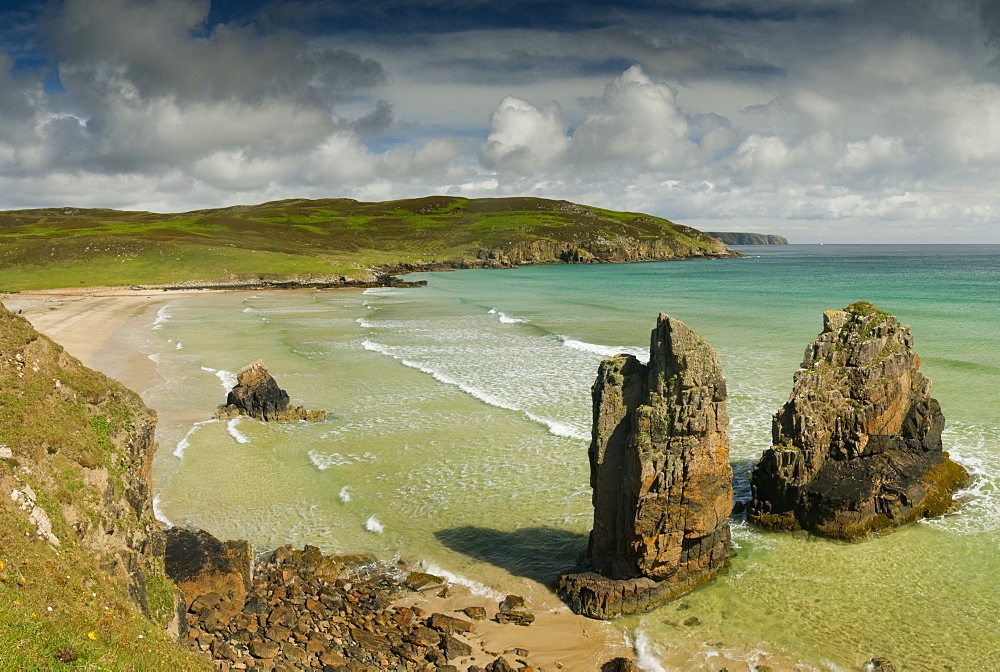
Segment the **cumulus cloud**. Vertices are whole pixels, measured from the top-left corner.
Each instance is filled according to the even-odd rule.
[[[192,195],[192,205],[212,205],[198,200],[196,193],[223,202],[262,193],[340,195],[378,178],[411,179],[407,171],[432,170],[440,175],[463,173],[447,163],[457,161],[456,142],[439,138],[420,144],[403,142],[385,156],[371,152],[364,140],[388,131],[395,121],[391,103],[371,97],[387,80],[379,61],[331,44],[318,45],[301,33],[281,28],[261,32],[254,23],[209,24],[209,0],[67,0],[50,6],[40,28],[55,67],[59,89],[45,90],[41,73],[15,72],[11,57],[0,54],[0,176],[19,186],[24,203],[9,197],[5,208],[32,203],[26,197],[46,182],[60,186],[44,199],[79,199],[86,191],[83,185],[147,184],[138,200],[157,202],[156,193],[176,188]]]
[[[693,148],[688,138],[689,126],[687,119],[677,107],[673,90],[665,83],[652,81],[638,65],[634,65],[608,84],[596,109],[573,134],[574,151],[581,160],[639,159],[646,166],[654,169],[684,164]]]
[[[570,141],[566,134],[566,123],[561,119],[559,106],[553,103],[540,108],[511,95],[502,100],[490,119],[490,132],[480,152],[481,161],[488,168],[524,175],[547,169],[565,153]]]
[[[599,0],[551,5],[543,10],[562,21],[540,28],[515,10],[527,0],[469,5],[442,0],[260,1],[235,5],[198,0],[65,0],[53,3],[36,34],[27,40],[30,12],[0,16],[0,75],[0,208],[68,204],[178,209],[297,196],[407,197],[439,192],[478,196],[529,194],[647,212],[713,228],[766,228],[799,240],[833,238],[854,222],[875,221],[855,229],[862,236],[903,232],[903,222],[922,222],[928,232],[955,226],[996,241],[993,185],[1000,174],[1000,12],[987,0],[916,1],[903,12],[886,0],[791,2],[787,0],[709,0],[625,5]]]
[[[491,117],[490,132],[479,153],[484,166],[496,170],[503,179],[506,174],[521,176],[570,170],[591,172],[610,163],[617,163],[633,168],[654,170],[685,165],[695,152],[696,145],[690,137],[693,126],[676,104],[673,91],[666,83],[652,81],[639,65],[633,65],[606,85],[602,96],[589,101],[590,113],[571,133],[558,104],[552,103],[540,108],[527,101],[514,97],[505,97]],[[725,120],[717,117],[704,120],[707,152],[714,153],[733,140]]]

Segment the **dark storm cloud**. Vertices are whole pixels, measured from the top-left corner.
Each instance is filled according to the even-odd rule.
[[[152,207],[194,207],[295,196],[401,197],[443,192],[471,195],[534,194],[658,214],[696,224],[810,232],[816,238],[876,235],[878,222],[927,222],[928,231],[957,223],[976,236],[997,239],[993,187],[1000,174],[1000,2],[921,0],[713,0],[612,2],[607,0],[315,0],[240,2],[233,0],[67,0],[50,2],[43,22],[39,3],[20,3],[0,15],[0,120],[0,193],[10,194],[6,206],[65,202]]]

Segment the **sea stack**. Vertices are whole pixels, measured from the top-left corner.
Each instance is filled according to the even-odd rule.
[[[326,417],[326,411],[309,411],[302,407],[293,407],[289,405],[289,395],[279,387],[268,371],[266,364],[262,360],[257,360],[240,370],[237,376],[237,383],[228,394],[226,405],[220,408],[215,417],[230,418],[243,415],[266,421],[320,420]]]
[[[938,402],[929,395],[930,380],[918,371],[920,364],[908,326],[900,325],[895,317],[866,302],[857,302],[842,310],[825,312],[823,332],[807,348],[788,401],[772,420],[773,443],[750,473],[753,497],[748,507],[748,519],[761,526],[781,530],[803,530],[838,539],[858,540],[924,517],[941,515],[954,509],[953,493],[969,483],[968,473],[942,452],[943,416]]]
[[[732,509],[732,471],[729,461],[725,379],[715,351],[680,321],[661,313],[651,335],[650,364],[643,364],[633,356],[622,354],[603,360],[593,387],[593,426],[589,457],[595,519],[587,547],[577,568],[556,580],[556,591],[576,612],[596,619],[648,610],[714,578],[729,563],[730,535],[728,516]]]

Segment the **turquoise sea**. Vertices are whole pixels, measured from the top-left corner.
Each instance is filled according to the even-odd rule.
[[[147,316],[136,343],[155,362],[164,379],[143,396],[161,414],[154,476],[158,514],[174,523],[200,526],[224,538],[248,538],[259,550],[287,543],[421,561],[485,591],[517,587],[531,599],[554,602],[544,585],[573,564],[585,544],[592,516],[587,461],[592,385],[601,357],[624,351],[644,356],[659,311],[683,320],[718,351],[729,382],[732,456],[738,500],[749,497],[747,471],[770,441],[771,415],[785,402],[806,345],[821,331],[823,311],[866,299],[910,325],[918,353],[947,419],[945,448],[975,476],[960,512],[856,545],[760,531],[732,517],[737,553],[729,570],[715,582],[656,611],[616,621],[634,641],[646,669],[720,669],[718,656],[783,669],[857,670],[874,655],[889,658],[902,670],[1000,670],[1000,377],[1000,246],[794,246],[736,248],[749,256],[739,259],[611,265],[566,265],[422,274],[423,288],[208,294],[171,299]],[[326,422],[284,425],[209,420],[240,367],[262,358],[295,403],[330,411]]]

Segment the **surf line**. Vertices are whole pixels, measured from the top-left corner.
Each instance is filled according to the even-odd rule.
[[[539,416],[518,406],[501,401],[484,391],[466,384],[436,370],[404,358],[393,353],[389,347],[364,339],[361,344],[364,349],[390,357],[409,367],[430,375],[436,380],[447,385],[455,387],[481,401],[495,407],[524,414],[529,419],[546,427],[549,432],[557,436],[581,440],[589,440],[590,436],[577,431],[567,424]]]

